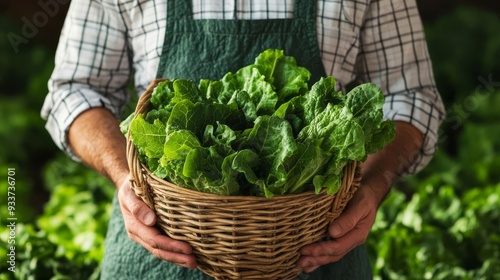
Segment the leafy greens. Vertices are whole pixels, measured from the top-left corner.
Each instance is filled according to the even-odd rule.
[[[242,68],[235,73],[228,73],[219,80],[202,79],[197,87],[192,80],[177,79],[160,83],[155,89],[150,100],[153,109],[144,116],[140,115],[122,122],[122,132],[130,132],[131,141],[137,148],[141,159],[155,175],[180,186],[205,192],[223,195],[257,195],[269,197],[306,191],[312,189],[319,193],[324,187],[330,195],[340,188],[343,168],[351,161],[364,161],[368,155],[381,149],[394,138],[395,127],[392,121],[383,119],[382,107],[384,103],[384,96],[380,89],[373,84],[362,84],[345,95],[337,91],[334,77],[321,78],[309,89],[310,72],[297,64],[293,57],[285,56],[283,51],[270,49],[263,52],[255,59],[255,63]]]

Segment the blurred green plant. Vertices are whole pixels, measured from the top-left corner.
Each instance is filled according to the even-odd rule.
[[[409,177],[397,184],[381,207],[370,236],[367,242],[373,262],[376,279],[428,279],[500,279],[500,200],[500,153],[500,139],[494,135],[500,135],[500,127],[497,123],[500,105],[500,90],[479,102],[476,110],[470,113],[469,118],[464,119],[463,126],[457,134],[458,150],[454,155],[443,149],[439,150],[429,165],[420,173]],[[447,145],[446,141],[440,145]]]
[[[500,78],[500,60],[496,59],[500,54],[500,39],[497,35],[500,25],[500,20],[495,14],[467,7],[462,7],[430,24],[425,27],[437,83],[447,108],[447,115],[440,137],[439,150],[429,165],[421,172],[398,183],[381,206],[373,228],[367,242],[374,269],[375,279],[485,279],[500,279],[500,198],[500,156],[498,152],[500,148],[500,127],[498,123],[500,116],[500,84],[494,80]]]
[[[500,218],[500,184],[470,189],[459,195],[455,191],[454,186],[446,184],[438,185],[433,182],[421,182],[416,193],[412,196],[409,202],[405,202],[405,195],[397,190],[393,190],[381,207],[374,226],[367,242],[372,257],[376,279],[500,279],[500,226],[498,222]]]
[[[48,195],[42,185],[41,167],[59,152],[44,127],[44,122],[40,117],[40,112],[47,89],[47,82],[53,68],[53,54],[43,46],[31,46],[16,54],[13,51],[8,40],[0,40],[0,47],[2,51],[0,53],[0,118],[5,121],[0,122],[0,166],[16,167],[17,173],[16,179],[18,186],[17,191],[21,194],[17,196],[19,211],[26,213],[22,216],[24,222],[30,222],[34,220],[35,216],[40,209],[40,205]],[[5,34],[14,29],[15,24],[5,16],[0,15],[0,33]],[[1,201],[6,197],[2,196]]]
[[[104,241],[111,209],[110,205],[114,190],[113,186],[103,177],[81,164],[70,160],[57,149],[44,127],[44,122],[39,115],[47,90],[47,82],[54,66],[54,53],[40,45],[26,45],[17,55],[13,52],[8,40],[0,40],[0,67],[0,116],[4,121],[0,123],[0,168],[6,172],[0,173],[0,191],[2,226],[8,214],[7,209],[7,168],[16,168],[16,231],[15,244],[8,244],[9,229],[3,225],[0,229],[0,279],[97,279],[99,272],[99,265],[103,255]],[[8,272],[7,249],[13,245],[16,250],[16,273]],[[5,34],[16,27],[11,20],[1,14],[0,19],[0,33]]]
[[[111,213],[111,201],[114,194],[114,188],[111,183],[94,171],[79,163],[70,160],[63,154],[48,163],[45,169],[45,180],[51,187],[51,195],[42,215],[38,216],[35,223],[25,223],[21,222],[17,224],[16,249],[16,272],[11,274],[8,270],[7,255],[9,229],[5,227],[0,228],[0,279],[49,279],[53,280],[66,279],[98,279],[100,265],[104,251],[104,244],[107,227]]]

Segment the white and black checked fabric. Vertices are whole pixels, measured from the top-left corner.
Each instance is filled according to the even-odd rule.
[[[428,163],[434,153],[437,140],[438,128],[444,117],[444,108],[435,84],[421,21],[415,0],[319,0],[318,5],[317,30],[319,47],[326,73],[335,77],[341,88],[353,81],[376,83],[386,95],[385,117],[411,123],[425,135],[425,143],[409,173],[417,172]],[[67,128],[79,114],[92,107],[105,107],[118,115],[129,99],[127,87],[133,74],[138,92],[142,92],[155,77],[163,44],[166,25],[166,0],[79,0],[72,2],[61,35],[56,55],[56,66],[48,84],[49,91],[42,109],[42,117],[47,120],[46,127],[58,146],[77,161],[67,142]],[[294,0],[261,1],[239,0],[193,0],[193,15],[195,19],[261,19],[294,18]]]

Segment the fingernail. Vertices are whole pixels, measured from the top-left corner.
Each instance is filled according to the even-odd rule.
[[[154,221],[155,216],[152,212],[148,212],[144,217],[144,223],[148,225],[152,224]]]

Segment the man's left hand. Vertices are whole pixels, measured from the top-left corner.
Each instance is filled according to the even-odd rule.
[[[354,248],[365,242],[374,223],[377,210],[385,197],[394,181],[411,165],[420,151],[423,141],[423,134],[409,123],[396,121],[396,136],[394,141],[376,153],[369,155],[366,161],[362,163],[361,168],[362,180],[360,188],[355,193],[340,216],[329,226],[329,234],[332,239],[327,241],[315,243],[304,247],[300,250],[301,257],[298,261],[297,266],[304,268],[304,272],[308,273],[325,264],[338,261]]]
[[[368,235],[375,220],[376,213],[379,203],[378,196],[373,193],[373,189],[369,186],[361,186],[351,199],[343,213],[329,226],[329,235],[333,238],[330,240],[316,243],[303,247],[300,251],[302,256],[298,261],[297,266],[304,268],[305,273],[311,272],[322,265],[338,261],[354,248],[364,243]]]

